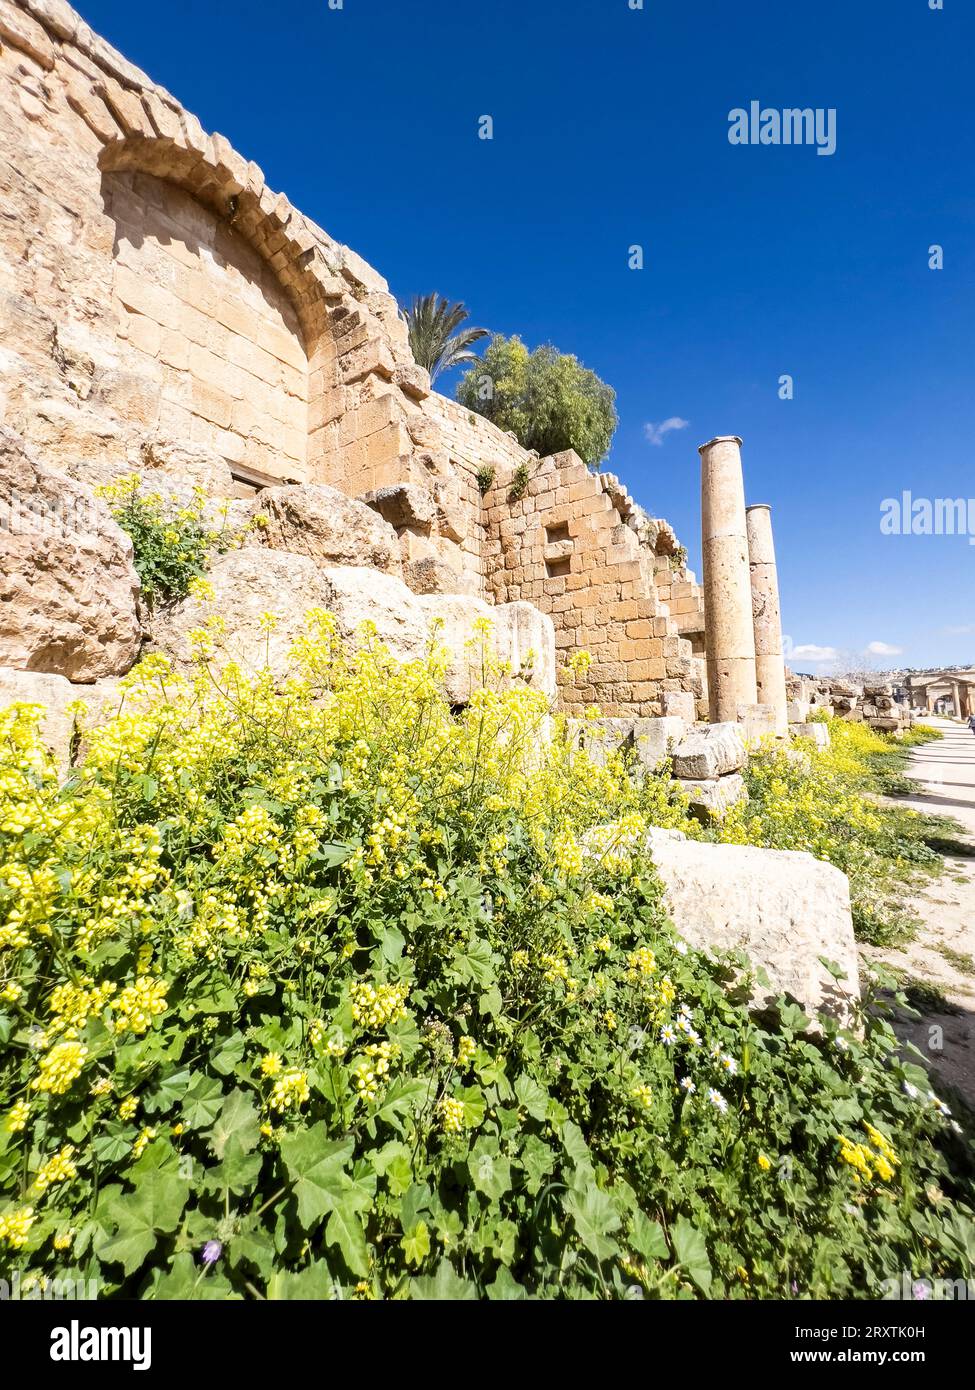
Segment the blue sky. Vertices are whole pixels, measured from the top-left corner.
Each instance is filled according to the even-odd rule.
[[[975,40],[973,0],[946,0],[939,12],[923,0],[650,0],[635,12],[626,0],[347,0],[335,11],[323,0],[143,0],[79,0],[89,23],[264,169],[268,182],[383,272],[399,299],[434,289],[468,304],[474,323],[573,352],[617,389],[620,424],[609,463],[645,507],[671,520],[696,561],[699,551],[699,443],[721,432],[743,436],[748,500],[773,504],[786,632],[795,643],[860,654],[877,642],[902,651],[872,664],[929,665],[975,659],[975,547],[963,536],[881,535],[881,500],[894,496],[975,498],[975,187],[975,137],[970,66]],[[769,108],[836,108],[837,152],[827,158],[811,147],[731,146],[728,113],[754,100]],[[673,419],[688,422],[651,444],[645,426]],[[494,141],[477,139],[478,117],[494,116]],[[928,269],[928,246],[944,246],[944,270]],[[645,269],[628,269],[628,247],[644,246]],[[795,400],[778,399],[782,375],[794,377]]]

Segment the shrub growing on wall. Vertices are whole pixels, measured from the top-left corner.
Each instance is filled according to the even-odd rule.
[[[504,430],[513,432],[522,446],[545,456],[571,448],[591,467],[600,463],[608,452],[617,424],[615,392],[575,358],[547,344],[530,353],[520,338],[494,335],[481,361],[466,374],[458,386],[458,400],[469,409],[479,413]]]

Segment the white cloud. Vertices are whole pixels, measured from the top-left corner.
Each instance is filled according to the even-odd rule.
[[[788,654],[790,661],[800,659],[815,664],[834,662],[838,660],[840,655],[839,651],[833,647],[821,646],[814,644],[800,644],[791,648]]]
[[[873,641],[867,645],[866,652],[871,655],[891,657],[903,654],[903,649],[899,647],[891,645],[881,641]]]
[[[690,422],[680,417],[673,416],[657,424],[649,422],[644,425],[645,436],[650,444],[658,447],[662,446],[666,434],[673,431],[678,431],[687,428]]]

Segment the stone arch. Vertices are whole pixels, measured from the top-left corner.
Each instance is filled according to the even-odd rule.
[[[243,475],[303,479],[313,467],[311,441],[337,390],[337,358],[332,318],[344,294],[308,227],[283,196],[270,194],[256,166],[244,165],[228,146],[222,160],[219,135],[206,140],[207,154],[160,137],[128,136],[106,143],[99,158],[105,207],[115,224],[114,273],[121,329],[129,342],[129,361],[137,361],[159,391],[159,430],[216,448]]]

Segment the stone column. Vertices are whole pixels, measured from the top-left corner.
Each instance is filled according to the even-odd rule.
[[[764,503],[746,507],[746,524],[749,553],[758,702],[773,707],[776,731],[781,735],[788,735],[788,720],[779,592],[770,507]]]
[[[711,722],[738,722],[740,706],[757,704],[755,647],[740,438],[720,436],[699,448],[702,460],[702,524],[703,580],[707,642],[707,662]]]

